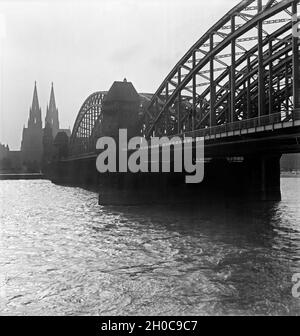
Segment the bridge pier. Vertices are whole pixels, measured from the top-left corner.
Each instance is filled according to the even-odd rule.
[[[50,164],[47,169],[44,173],[53,183],[64,185],[79,186],[97,191],[98,191],[99,179],[100,175],[96,170],[95,163],[95,159],[85,160],[74,160],[70,161],[66,160],[56,161]]]
[[[239,159],[215,158],[205,164],[204,182],[197,184],[185,184],[186,173],[121,173],[107,173],[101,174],[97,171],[94,158],[79,160],[64,160],[53,162],[45,174],[49,178],[55,183],[67,185],[81,186],[99,192],[99,204],[132,204],[157,202],[190,201],[200,201],[208,198],[213,200],[220,199],[241,198],[246,199],[279,201],[281,197],[280,182],[280,154],[261,153],[257,155],[249,155]]]
[[[185,184],[186,173],[144,173],[100,174],[99,195],[99,204],[104,205],[113,204],[124,205],[147,203],[198,202],[211,199],[215,201],[220,200],[238,199],[264,201],[281,201],[280,180],[280,155],[262,155],[245,157],[243,161],[233,162],[225,158],[219,159],[214,159],[205,165],[205,177],[203,182],[199,184]]]
[[[246,172],[244,184],[246,190],[248,189],[249,196],[261,200],[268,200],[277,201],[281,200],[280,177],[280,161],[281,155],[276,155],[272,156],[266,155],[265,156],[253,157],[249,157],[245,159],[245,170]]]
[[[253,200],[272,201],[281,201],[280,176],[280,161],[281,155],[265,155],[257,156],[248,156],[239,162],[231,162],[226,159],[215,159],[205,165],[205,178],[203,182],[196,187],[201,195],[203,190],[207,196],[221,198],[227,198],[236,197]],[[195,186],[191,186],[190,189],[195,189]]]

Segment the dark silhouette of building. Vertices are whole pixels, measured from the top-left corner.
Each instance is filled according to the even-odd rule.
[[[58,160],[65,158],[68,156],[69,144],[69,138],[66,133],[62,131],[63,132],[58,132],[58,133],[55,138],[53,143],[54,147],[54,158]]]
[[[71,136],[71,132],[70,129],[60,129],[59,126],[59,120],[58,109],[56,105],[56,103],[53,83],[51,83],[51,89],[50,96],[49,105],[47,105],[47,109],[45,121],[45,129],[47,125],[52,129],[52,135],[54,140],[56,136],[59,132],[64,132],[69,137]]]
[[[131,138],[136,135],[136,129],[139,124],[139,119],[138,117],[140,109],[140,97],[132,83],[127,81],[125,77],[123,82],[119,81],[115,81],[108,92],[103,101],[103,119],[100,128],[100,134],[103,136],[110,136],[118,140],[119,129],[126,128],[128,133],[128,138]]]
[[[43,170],[44,170],[46,166],[50,163],[52,159],[54,154],[53,140],[53,131],[49,123],[46,123],[46,125],[44,129],[43,140]]]
[[[4,145],[0,143],[0,173],[10,173],[14,172],[19,173],[17,172],[22,172],[21,153],[20,151],[12,151],[10,150],[8,145]]]
[[[45,121],[45,127],[46,129],[47,125],[52,129],[52,133],[54,139],[59,131],[59,125],[58,110],[56,106],[55,97],[54,92],[53,83],[51,83],[51,89],[49,105],[47,103],[47,109]]]
[[[43,133],[42,124],[41,113],[41,109],[39,105],[36,83],[35,81],[34,89],[32,105],[30,109],[27,129],[24,125],[22,138],[21,149],[22,162],[26,166],[28,171],[36,172],[40,170],[40,166],[42,158],[43,149],[42,142]]]
[[[5,145],[0,143],[0,160],[7,157],[9,150],[9,149],[8,145]]]
[[[59,129],[59,120],[58,109],[56,105],[54,90],[53,83],[51,83],[51,90],[50,95],[49,106],[47,103],[47,109],[45,121],[45,126],[43,134],[43,169],[54,159],[56,159],[58,155],[57,152],[57,147],[55,143],[55,139],[59,136],[59,138],[61,137],[60,133],[64,134],[66,139],[64,143],[68,144],[68,140],[71,135],[70,129]]]
[[[46,164],[51,161],[54,154],[53,142],[58,133],[61,132],[65,133],[67,137],[70,137],[71,133],[70,129],[59,129],[59,122],[58,109],[56,106],[53,84],[51,84],[51,88],[49,104],[47,106],[47,110],[45,120],[45,129],[42,124],[41,109],[39,105],[36,83],[35,81],[32,105],[30,109],[27,129],[25,126],[23,132],[21,147],[22,159],[22,163],[29,172],[37,172],[41,170],[42,165]]]
[[[8,158],[9,153],[9,149],[8,145],[5,145],[0,143],[0,172],[6,171],[6,170],[10,169],[11,164],[10,163],[9,156]]]

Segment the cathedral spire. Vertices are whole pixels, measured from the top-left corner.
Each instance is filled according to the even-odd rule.
[[[41,111],[41,107],[40,109],[38,98],[36,81],[35,80],[33,96],[32,105],[30,109],[28,124],[28,127],[36,126],[37,127],[42,128]]]
[[[52,81],[51,86],[50,99],[49,104],[47,107],[47,111],[45,121],[46,126],[47,124],[51,126],[52,128],[53,133],[53,137],[55,137],[59,130],[58,110],[56,106],[54,91],[53,83]]]
[[[53,82],[51,84],[51,89],[50,98],[49,107],[53,109],[53,110],[56,109],[55,97],[54,93]]]
[[[39,103],[38,99],[37,88],[36,82],[35,80],[34,89],[33,97],[32,106],[32,110],[39,108]]]

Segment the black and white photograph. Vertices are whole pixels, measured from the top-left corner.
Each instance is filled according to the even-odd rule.
[[[200,332],[199,318],[210,316],[300,316],[300,0],[0,0],[0,316],[50,317],[57,316],[96,317],[98,333],[128,334],[154,332]]]

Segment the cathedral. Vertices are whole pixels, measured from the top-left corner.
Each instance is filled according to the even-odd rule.
[[[49,107],[47,103],[47,108],[45,122],[45,128],[46,126],[52,129],[52,135],[54,139],[59,131],[60,131],[59,126],[58,110],[56,106],[55,98],[54,94],[53,83],[51,85],[51,89],[49,105]]]
[[[58,110],[56,106],[53,83],[51,85],[50,100],[47,106],[45,122],[45,128],[43,128],[42,121],[42,114],[38,98],[36,82],[35,81],[32,104],[30,109],[28,123],[27,127],[24,126],[23,131],[21,147],[22,164],[31,172],[37,172],[41,170],[42,161],[46,157],[49,159],[53,150],[53,143],[57,135],[62,132],[66,134],[69,138],[71,134],[70,129],[59,129],[59,121]]]

